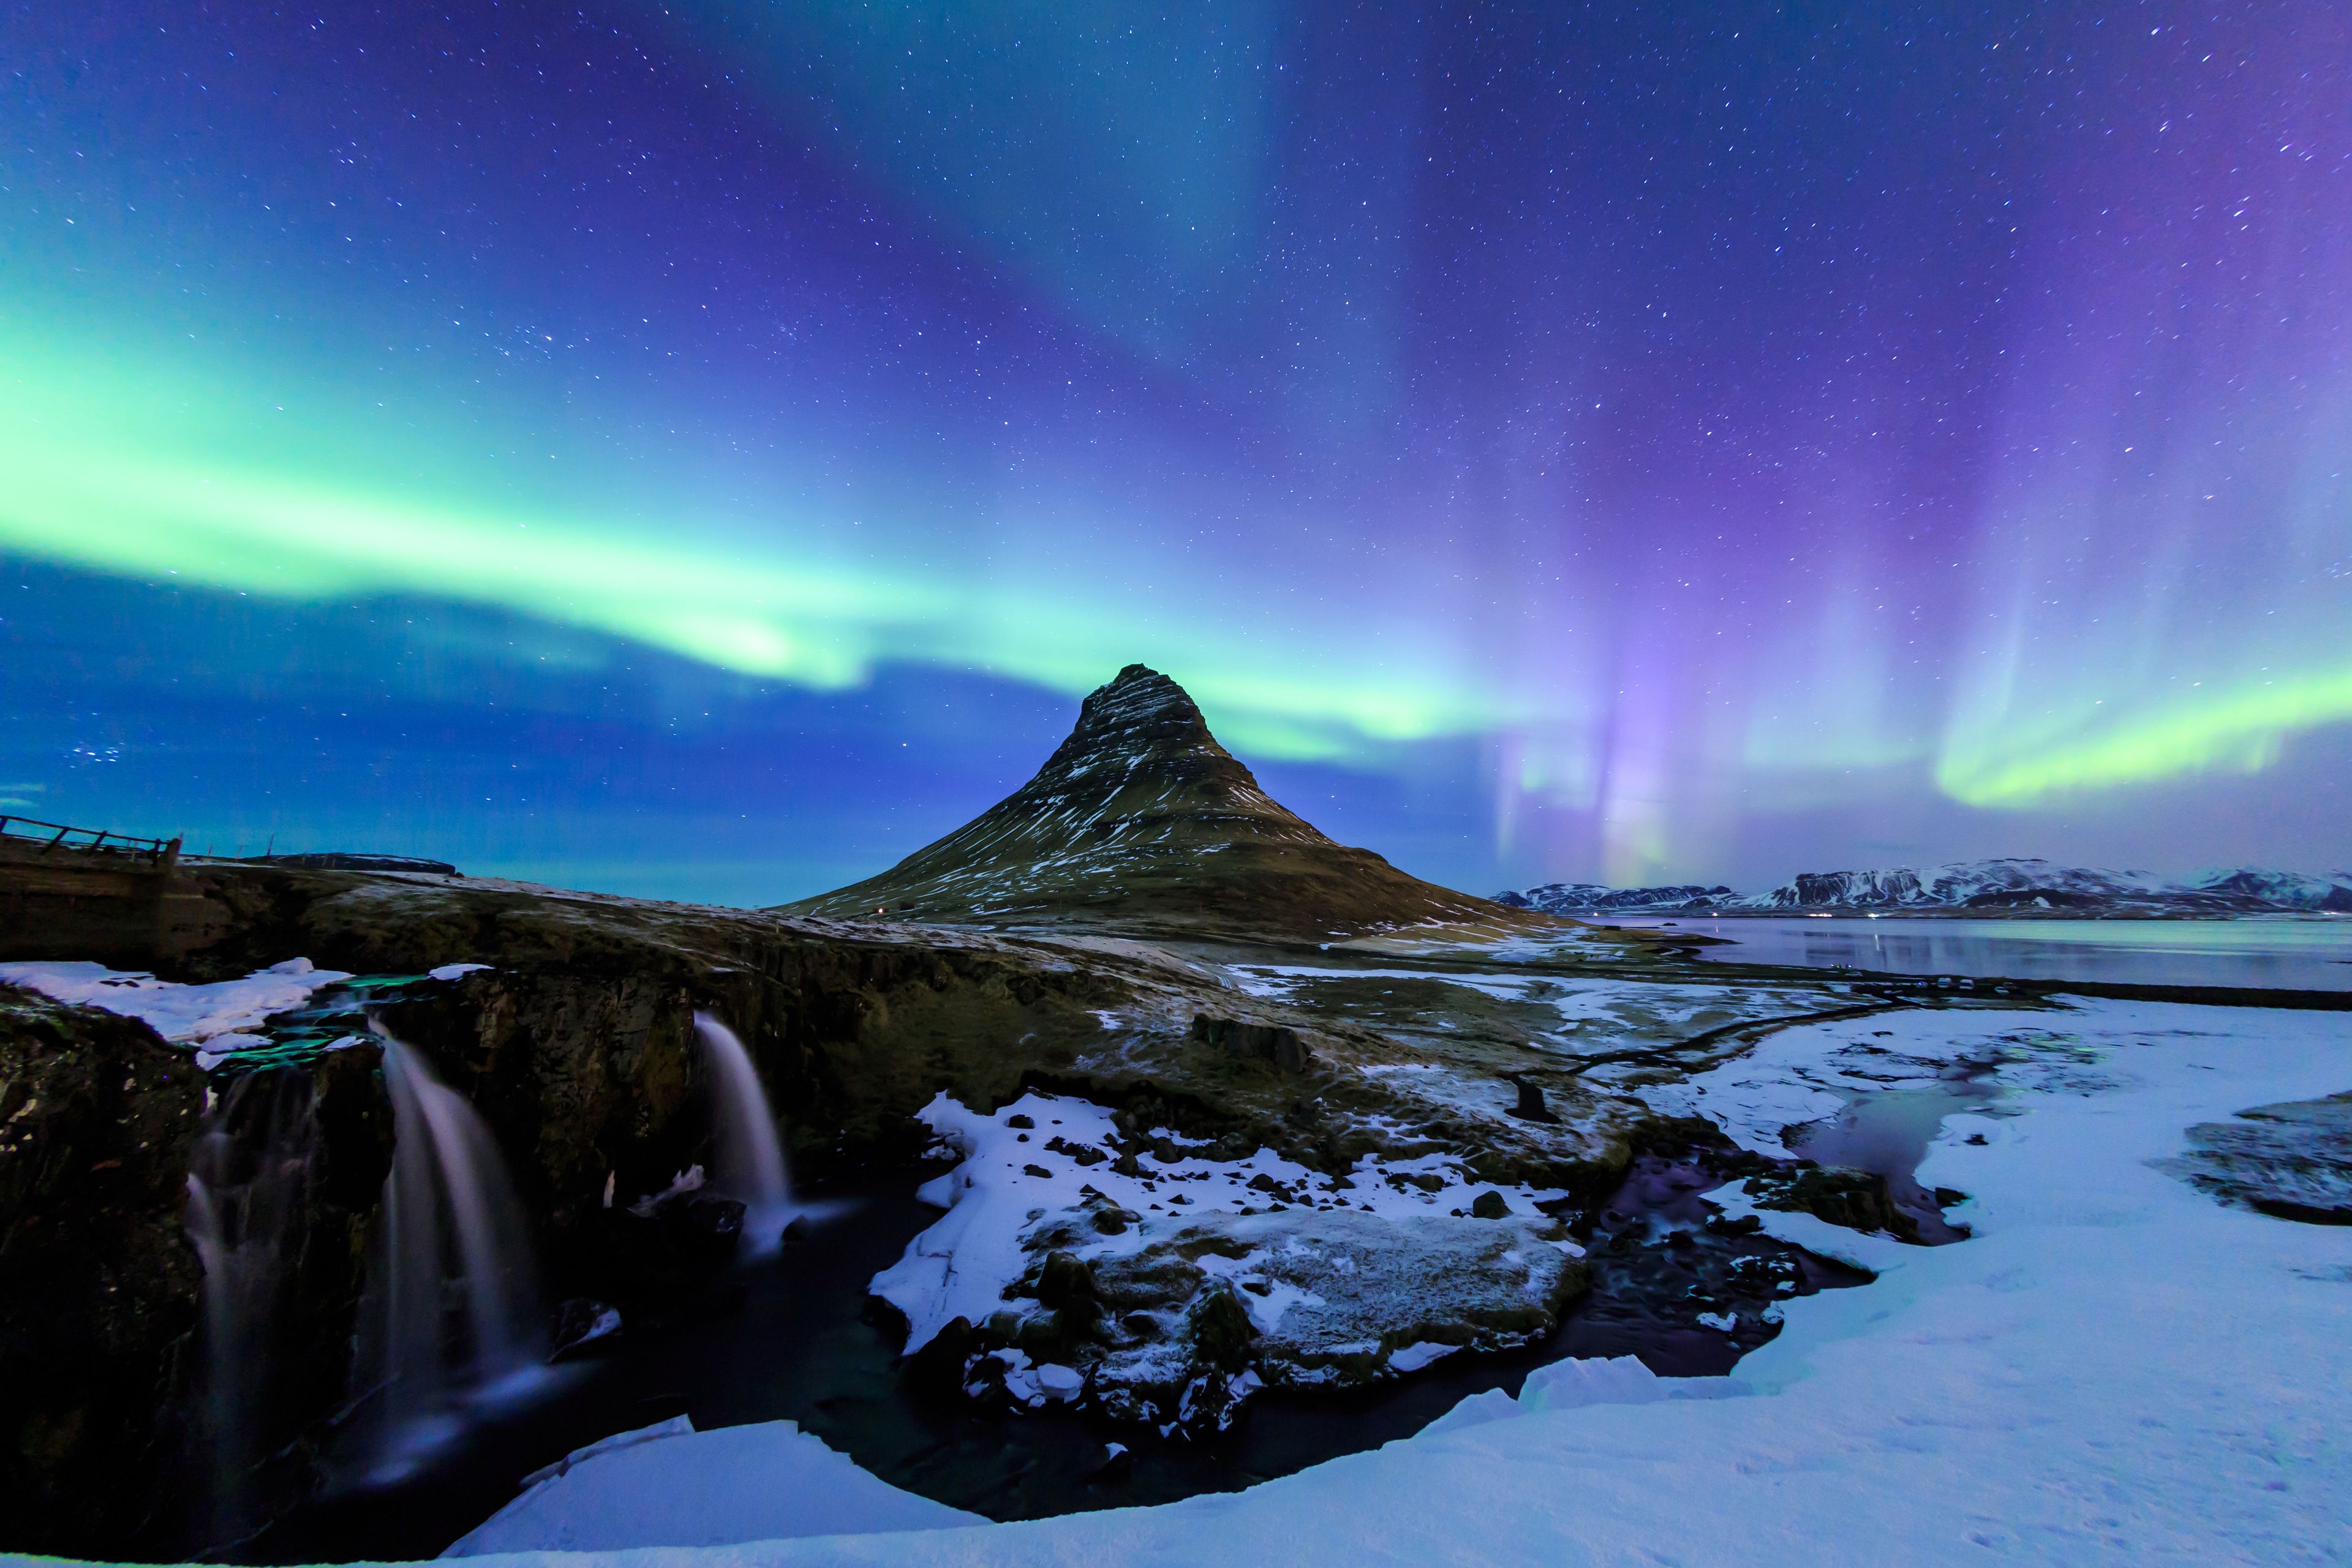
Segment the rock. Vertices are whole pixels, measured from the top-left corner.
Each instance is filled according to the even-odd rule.
[[[1023,1166],[1024,1173],[1037,1178],[1050,1180],[1054,1173],[1047,1168],[1033,1163],[1027,1163]]]
[[[1483,1220],[1494,1220],[1507,1218],[1510,1212],[1507,1202],[1500,1192],[1492,1189],[1479,1194],[1474,1201],[1469,1211],[1470,1216]]]
[[[733,1261],[739,1249],[746,1209],[742,1202],[698,1191],[667,1200],[656,1208],[656,1216],[677,1243],[689,1266],[708,1269],[720,1268]]]
[[[2282,1218],[2316,1224],[2352,1225],[2352,1093],[2318,1100],[2267,1105],[2242,1111],[2231,1122],[2197,1124],[2187,1131],[2190,1152],[2157,1162],[2157,1168],[2189,1183],[2220,1201]]]
[[[796,1246],[807,1242],[814,1233],[814,1227],[806,1215],[796,1215],[782,1228],[779,1240],[785,1246]]]
[[[1059,1351],[1068,1335],[1071,1326],[1058,1311],[1047,1311],[1021,1320],[1014,1337],[1015,1343],[1034,1355],[1053,1354]]]
[[[1127,1256],[1095,1260],[1093,1287],[1107,1313],[1093,1342],[1065,1352],[1065,1359],[1090,1373],[1089,1395],[1114,1417],[1215,1430],[1255,1386],[1336,1389],[1399,1376],[1386,1352],[1418,1343],[1444,1343],[1491,1351],[1526,1345],[1552,1331],[1567,1303],[1587,1285],[1584,1268],[1548,1241],[1561,1233],[1550,1220],[1514,1215],[1496,1220],[1420,1216],[1392,1218],[1336,1209],[1246,1216],[1205,1215]]]
[[[1133,1473],[1133,1458],[1131,1451],[1123,1444],[1114,1442],[1108,1445],[1106,1460],[1087,1478],[1089,1482],[1113,1486],[1125,1484],[1131,1480]]]
[[[1799,1166],[1749,1177],[1749,1189],[1759,1208],[1809,1213],[1831,1224],[1865,1233],[1883,1232],[1906,1241],[1918,1241],[1918,1224],[1894,1203],[1884,1176],[1848,1168]]]
[[[1057,1135],[1048,1141],[1045,1146],[1047,1150],[1070,1159],[1082,1167],[1087,1167],[1103,1163],[1111,1157],[1104,1150],[1089,1145],[1075,1143],[1066,1138]]]
[[[1241,1058],[1271,1061],[1282,1073],[1303,1074],[1315,1066],[1315,1058],[1304,1037],[1293,1027],[1213,1016],[1205,1013],[1194,1015],[1191,1037]]]
[[[0,1511],[6,1549],[89,1557],[174,1555],[190,1455],[179,1419],[195,1371],[201,1267],[183,1225],[191,1142],[203,1111],[204,1075],[142,1023],[0,985]]]
[[[663,1197],[638,1213],[625,1207],[603,1212],[594,1267],[572,1276],[593,1279],[596,1288],[591,1299],[614,1302],[637,1328],[653,1328],[727,1304],[721,1289],[740,1248],[745,1209],[741,1203],[699,1190]]]
[[[1035,1125],[1034,1119],[1024,1114],[1016,1113],[1007,1118],[1005,1124],[1011,1129],[1026,1131],[1034,1129]]]
[[[978,1352],[977,1335],[972,1324],[961,1316],[950,1319],[934,1336],[905,1361],[903,1373],[909,1387],[932,1397],[950,1397],[960,1394],[971,1359]]]
[[[1037,1298],[1044,1306],[1068,1313],[1079,1313],[1090,1318],[1100,1310],[1092,1270],[1087,1262],[1069,1251],[1054,1251],[1047,1256],[1042,1267],[1037,1286]]]
[[[1547,1109],[1542,1088],[1525,1077],[1516,1076],[1509,1080],[1516,1086],[1517,1099],[1510,1113],[1520,1120],[1555,1124],[1559,1119]]]
[[[211,940],[187,952],[152,951],[134,962],[186,981],[236,978],[296,953],[360,974],[419,973],[454,963],[491,964],[459,986],[422,987],[383,1004],[383,1023],[480,1110],[506,1152],[520,1195],[539,1224],[543,1266],[568,1293],[609,1296],[594,1216],[608,1173],[624,1193],[659,1190],[676,1172],[709,1160],[710,1109],[693,1014],[706,1008],[727,1017],[749,1047],[775,1101],[792,1106],[793,1168],[805,1181],[900,1167],[919,1154],[924,1134],[911,1116],[942,1089],[971,1105],[1012,1099],[1024,1072],[1069,1061],[1073,1047],[1102,1034],[1092,1009],[1131,1000],[1138,963],[1108,956],[1078,965],[974,931],[853,930],[777,915],[367,872],[212,862],[184,871]],[[146,931],[125,913],[124,942]]]
[[[1040,1389],[1048,1399],[1059,1402],[1076,1401],[1084,1391],[1086,1380],[1084,1373],[1069,1366],[1047,1362],[1036,1367],[1033,1374]]]
[[[1197,1360],[1207,1366],[1236,1373],[1246,1367],[1258,1335],[1249,1313],[1230,1284],[1218,1279],[1202,1289],[1187,1314],[1186,1336]]]
[[[568,1359],[592,1345],[613,1339],[622,1331],[623,1319],[620,1310],[604,1303],[583,1298],[565,1300],[556,1310],[551,1337],[552,1348],[547,1360],[552,1363]]]

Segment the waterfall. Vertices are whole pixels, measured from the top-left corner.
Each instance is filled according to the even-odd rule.
[[[239,1538],[262,1521],[256,1470],[262,1461],[278,1310],[302,1249],[320,1131],[312,1112],[312,1080],[307,1070],[279,1069],[236,1075],[213,1092],[191,1154],[186,1226],[201,1262],[203,1438],[211,1470],[205,1513],[199,1525],[205,1540],[216,1543]]]
[[[438,1079],[423,1058],[382,1030],[384,1081],[394,1110],[395,1143],[362,1310],[359,1387],[377,1400],[377,1440],[366,1477],[372,1482],[396,1479],[462,1430],[469,1412],[524,1391],[541,1359],[534,1274],[524,1215],[488,1129],[465,1099]]]
[[[784,1158],[774,1119],[756,1069],[744,1045],[733,1032],[706,1011],[695,1014],[696,1032],[711,1066],[717,1143],[715,1188],[743,1202],[747,1209],[745,1229],[756,1251],[778,1245],[778,1232],[791,1209],[791,1195]]]

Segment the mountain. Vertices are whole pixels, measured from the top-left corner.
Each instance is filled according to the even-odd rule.
[[[1495,901],[1513,908],[1530,909],[1556,915],[1599,912],[1697,911],[1715,909],[1739,902],[1740,896],[1726,886],[1685,885],[1621,889],[1586,883],[1551,883],[1519,891],[1495,894]]]
[[[1075,729],[1028,784],[970,823],[872,879],[782,908],[787,913],[990,924],[1085,923],[1129,931],[1259,934],[1317,939],[1434,923],[1513,928],[1542,923],[1539,917],[1416,879],[1370,851],[1340,846],[1268,797],[1247,768],[1217,743],[1196,705],[1175,681],[1141,665],[1131,665],[1084,700]]]
[[[1965,907],[1969,908],[2040,907],[2077,909],[2102,907],[2164,893],[2166,886],[2147,873],[2062,867],[2034,858],[1952,863],[1937,867],[1801,874],[1792,881],[1748,901],[1748,907],[1769,909]]]
[[[2199,891],[2253,897],[2284,908],[2352,913],[2352,871],[2338,871],[2324,876],[2249,869],[2207,871],[2187,884]]]
[[[2166,881],[2148,873],[2060,866],[2039,858],[2001,858],[1953,863],[1930,868],[1804,874],[1764,895],[1742,901],[1745,908],[1762,910],[1879,909],[2035,910],[2185,917],[2352,909],[2352,878],[2339,872],[2332,879],[2246,869],[2207,872],[2187,881]]]
[[[2242,868],[2206,871],[2182,881],[2168,881],[2146,872],[2060,866],[2039,858],[1993,858],[1927,867],[1803,873],[1767,893],[1742,896],[1722,887],[1680,886],[1614,889],[1592,884],[1556,883],[1497,896],[1497,902],[1554,913],[1702,911],[1752,913],[1840,910],[2050,910],[2088,915],[2204,917],[2300,911],[2352,912],[2352,872],[2337,871],[2325,876]]]

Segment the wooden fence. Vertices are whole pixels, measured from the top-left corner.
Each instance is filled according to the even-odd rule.
[[[166,868],[177,862],[182,844],[178,837],[167,840],[73,826],[17,816],[0,815],[0,839],[14,840],[20,847],[37,843],[39,854],[68,851],[124,857]]]

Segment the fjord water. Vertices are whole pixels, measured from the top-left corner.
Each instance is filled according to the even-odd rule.
[[[1782,964],[1896,973],[2286,990],[2352,990],[2352,918],[2323,917],[2221,921],[1952,919],[1913,917],[1714,918],[1613,917],[1610,923],[1643,928],[1672,927],[1737,944],[1702,948],[1701,958],[1730,963]]]

